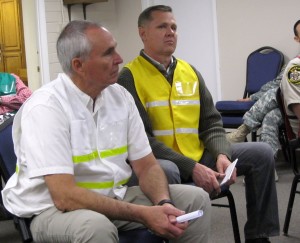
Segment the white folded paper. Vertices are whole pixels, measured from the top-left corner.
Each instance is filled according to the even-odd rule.
[[[201,217],[203,214],[203,210],[198,210],[196,211],[182,215],[177,217],[176,219],[178,223],[182,223],[187,221]]]
[[[221,186],[227,182],[229,180],[230,180],[231,177],[235,167],[238,160],[237,158],[235,161],[230,164],[227,168],[225,172],[225,176],[220,184],[220,186]]]

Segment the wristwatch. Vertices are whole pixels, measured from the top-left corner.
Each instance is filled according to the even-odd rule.
[[[162,204],[168,203],[174,206],[175,208],[175,205],[171,199],[164,199],[162,200],[156,205],[160,206],[164,205]]]

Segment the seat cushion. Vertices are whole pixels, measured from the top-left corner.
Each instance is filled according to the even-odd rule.
[[[223,127],[228,128],[237,128],[241,125],[243,124],[243,116],[228,116],[222,115],[222,117]]]
[[[228,100],[226,101],[220,101],[216,102],[216,108],[222,115],[225,114],[234,114],[238,113],[239,114],[243,114],[249,110],[253,105],[256,102],[252,101],[234,101]]]

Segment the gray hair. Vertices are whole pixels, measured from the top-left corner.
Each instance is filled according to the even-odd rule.
[[[56,44],[57,54],[58,58],[64,72],[69,75],[73,73],[72,64],[72,59],[76,58],[80,58],[84,60],[88,57],[92,48],[92,45],[86,35],[86,30],[90,28],[103,28],[100,24],[84,20],[75,20],[70,22],[66,25],[62,31],[59,36]]]

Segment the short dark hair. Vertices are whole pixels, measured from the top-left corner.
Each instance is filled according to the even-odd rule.
[[[152,20],[152,12],[157,11],[168,12],[172,12],[172,8],[170,6],[162,5],[155,5],[147,8],[139,15],[138,22],[138,27],[140,27],[144,25],[147,22]]]
[[[299,34],[300,36],[300,33],[298,33],[296,28],[298,28],[296,27],[300,24],[300,20],[298,20],[294,25],[293,29],[295,36],[297,36],[300,37]]]

